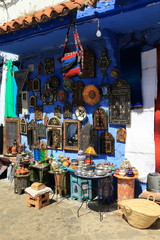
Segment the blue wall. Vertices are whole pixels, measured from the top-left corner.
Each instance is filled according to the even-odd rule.
[[[23,68],[28,68],[28,64],[34,64],[34,72],[29,72],[29,79],[33,79],[37,76],[41,82],[41,92],[47,79],[51,76],[56,76],[60,79],[61,83],[60,88],[57,90],[63,89],[63,77],[61,73],[61,65],[58,59],[62,56],[63,49],[62,47],[52,52],[41,52],[36,56],[29,57],[22,60],[22,64]],[[119,55],[117,37],[115,34],[110,31],[103,32],[103,39],[97,38],[97,41],[88,42],[82,43],[84,49],[87,47],[93,51],[97,61],[101,57],[103,48],[107,48],[108,52],[108,57],[112,59],[111,65],[109,67],[107,72],[109,83],[112,84],[114,80],[110,75],[112,68],[119,65],[118,63]],[[113,136],[115,140],[115,155],[111,156],[102,154],[100,154],[98,150],[98,157],[94,159],[95,163],[103,162],[106,157],[108,162],[113,163],[119,167],[121,163],[124,158],[124,154],[125,144],[116,141],[116,132],[119,127],[126,127],[121,125],[112,125],[108,124],[108,130]],[[55,62],[55,73],[50,75],[38,76],[38,65],[41,61],[44,65],[45,58],[53,57]],[[87,112],[87,120],[82,123],[82,127],[88,120],[91,124],[93,123],[92,114],[94,110],[98,107],[103,107],[106,111],[109,116],[108,105],[108,98],[103,98],[101,97],[100,101],[95,105],[91,106],[86,104],[85,108]],[[61,106],[62,112],[63,112],[64,103],[62,103],[58,100],[52,105],[44,105],[38,97],[38,93],[34,93],[36,94],[38,100],[36,105],[43,105],[43,109],[43,114],[47,113],[49,118],[53,117],[54,113],[54,107],[58,105]],[[85,84],[85,85],[92,84],[99,88],[101,84],[102,76],[99,68],[96,62],[96,78],[80,79]],[[57,157],[61,154],[68,156],[72,159],[76,158],[78,152],[73,152],[53,150],[52,152],[55,157]],[[28,123],[34,118],[34,107],[29,109],[30,114],[27,119]],[[27,140],[26,136],[22,135],[21,138],[21,142],[27,146]],[[67,92],[67,100],[72,104],[71,92]],[[71,118],[76,119],[74,112],[76,107],[72,107],[73,114]],[[98,137],[104,131],[98,130]],[[99,150],[100,144],[100,138],[98,138],[98,148]],[[73,80],[75,81],[80,80],[76,76]],[[48,154],[49,156],[52,150],[48,150]],[[29,95],[31,96],[33,94],[30,90]],[[63,115],[62,113],[61,120],[63,123]],[[39,139],[45,141],[47,139]],[[39,123],[42,121],[38,121]]]

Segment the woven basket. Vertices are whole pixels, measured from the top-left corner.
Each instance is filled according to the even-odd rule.
[[[40,190],[45,188],[46,187],[43,183],[35,182],[31,185],[32,190],[33,189],[36,190]]]
[[[159,218],[160,214],[160,206],[156,203],[153,201],[152,201],[145,199],[130,199],[126,200],[123,200],[118,202],[119,207],[120,207],[124,214],[127,220],[130,225],[136,228],[147,228],[149,227]]]

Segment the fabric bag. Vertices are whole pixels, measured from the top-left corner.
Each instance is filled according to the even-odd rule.
[[[62,68],[62,72],[64,76],[64,80],[67,80],[71,78],[72,77],[78,76],[82,73],[83,65],[83,48],[81,44],[77,29],[76,25],[73,19],[72,19],[68,28],[68,29],[64,45],[64,49],[63,56],[61,59]],[[69,38],[71,27],[73,27],[73,34],[75,46],[75,50],[77,51],[69,52],[68,51],[68,46]]]

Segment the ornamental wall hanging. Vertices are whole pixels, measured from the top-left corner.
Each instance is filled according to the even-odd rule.
[[[94,129],[101,130],[103,129],[108,130],[108,118],[107,113],[103,108],[99,107],[97,108],[96,108],[93,114],[93,125]]]
[[[30,148],[35,149],[35,148],[39,148],[39,144],[38,129],[38,123],[37,123],[33,120],[32,119],[30,123],[29,121],[27,135],[28,142],[28,146],[29,144]]]
[[[88,123],[84,125],[81,129],[80,136],[80,149],[84,150],[85,151],[89,146],[93,146],[93,147],[97,153],[98,151],[98,131],[92,128],[94,127],[88,122]]]
[[[34,111],[34,119],[37,120],[42,120],[43,118],[43,110],[42,106],[35,106]]]
[[[107,132],[103,132],[100,136],[100,153],[103,154],[114,155],[114,139],[111,133]]]
[[[42,149],[47,149],[47,145],[46,144],[43,140],[41,141],[40,142],[39,148]]]
[[[55,116],[51,118],[48,123],[47,130],[47,147],[50,148],[55,149],[62,150],[62,124],[59,118]]]
[[[90,105],[94,105],[98,103],[100,99],[100,94],[99,90],[96,86],[92,85],[87,85],[84,89],[82,95],[85,102],[86,103]]]
[[[22,91],[22,114],[24,115],[28,115],[29,113],[29,95],[28,91]]]
[[[45,88],[52,90],[57,90],[59,88],[60,84],[59,78],[56,76],[52,76],[46,81]]]
[[[57,96],[59,101],[61,102],[65,102],[67,98],[66,92],[64,90],[60,90],[59,92],[58,90]]]
[[[49,119],[47,114],[45,114],[44,119],[44,124],[45,126],[49,124],[48,123]]]
[[[82,93],[84,89],[85,86],[83,82],[79,81],[75,82],[74,83],[72,93],[72,105],[75,106],[84,106],[85,104],[84,99],[83,101]]]
[[[109,123],[112,124],[130,124],[131,100],[131,91],[130,87],[127,82],[127,81],[120,79],[118,79],[113,83],[112,88],[109,104]]]
[[[42,63],[40,62],[38,65],[38,75],[44,75],[44,67]]]
[[[41,123],[39,124],[38,125],[38,137],[41,138],[46,138],[46,126]]]
[[[19,93],[17,99],[17,113],[22,113],[22,95],[23,94]]]
[[[72,117],[72,107],[70,103],[65,103],[63,110],[63,118],[67,118],[71,119]]]
[[[27,133],[27,122],[25,118],[23,116],[22,119],[20,121],[20,134],[22,134],[26,135]]]
[[[54,73],[54,59],[52,58],[49,58],[45,59],[45,70],[46,74],[50,74]]]
[[[48,89],[45,87],[44,87],[41,97],[42,100],[44,105],[53,105],[53,102],[56,101],[56,95],[57,95],[56,91]]]
[[[57,118],[61,118],[61,107],[60,106],[56,106],[54,109],[54,116],[59,117]]]
[[[95,77],[95,56],[93,51],[89,49],[85,49],[84,52],[84,62],[82,74],[81,73],[80,78],[90,78]]]
[[[74,84],[73,85],[73,80],[69,79],[68,79],[63,82],[64,88],[65,90],[70,92],[71,91],[72,91]]]
[[[126,129],[121,127],[122,128],[117,129],[116,140],[119,142],[126,142]]]
[[[79,151],[80,147],[80,129],[81,125],[80,121],[74,120],[64,120],[64,149],[66,150],[75,151]]]
[[[32,91],[32,80],[29,80],[27,81],[28,85],[28,91]]]
[[[75,115],[77,119],[78,120],[82,122],[86,120],[87,116],[86,109],[82,106],[78,106],[80,107],[77,107],[75,111]]]
[[[30,107],[35,107],[37,103],[36,104],[37,100],[36,102],[36,97],[37,96],[34,95],[30,96]]]
[[[40,80],[38,78],[34,78],[32,81],[32,91],[38,91],[39,93],[40,89]]]

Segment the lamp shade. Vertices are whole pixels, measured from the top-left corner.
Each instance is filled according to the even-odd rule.
[[[83,152],[86,154],[94,156],[97,156],[97,154],[95,150],[92,146],[90,146]]]

